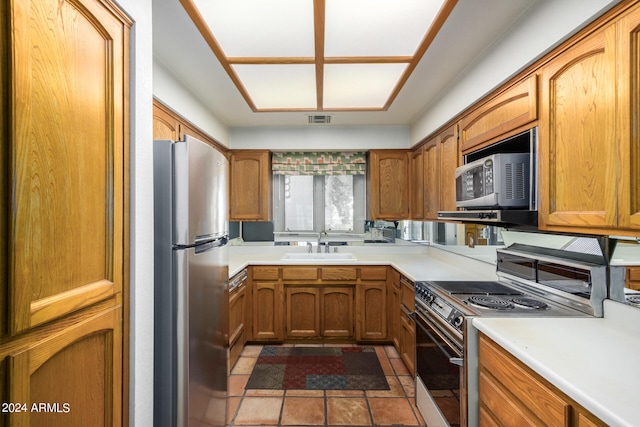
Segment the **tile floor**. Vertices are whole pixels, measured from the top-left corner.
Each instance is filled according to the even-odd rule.
[[[382,426],[389,425],[424,426],[424,422],[415,406],[414,391],[414,381],[393,346],[380,345],[374,346],[391,390],[380,391],[344,390],[246,390],[245,386],[262,347],[261,345],[248,345],[244,350],[229,376],[228,426]]]

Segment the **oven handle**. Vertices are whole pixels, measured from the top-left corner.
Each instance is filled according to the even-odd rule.
[[[450,363],[460,367],[464,366],[464,357],[452,357],[448,351],[444,348],[422,324],[422,322],[427,324],[433,328],[433,325],[421,316],[420,316],[415,311],[409,314],[409,315],[413,317],[416,322],[416,326],[420,327],[423,332],[429,336],[429,337],[436,345],[444,355],[448,358]],[[446,340],[443,336],[442,339]],[[437,334],[437,331],[433,331]]]

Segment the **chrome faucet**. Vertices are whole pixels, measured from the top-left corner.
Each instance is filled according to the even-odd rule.
[[[317,253],[321,253],[321,241],[323,233],[326,237],[327,234],[326,231],[322,230],[324,231],[322,231],[318,233],[317,246]]]
[[[312,249],[313,247],[311,242],[307,242],[308,249],[308,253],[312,253]]]

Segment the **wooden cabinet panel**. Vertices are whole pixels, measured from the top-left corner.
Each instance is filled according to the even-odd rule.
[[[254,266],[251,268],[253,280],[268,280],[272,281],[274,280],[278,280],[279,276],[279,267],[272,267]]]
[[[636,6],[623,16],[618,25],[618,56],[617,60],[618,68],[618,108],[616,116],[617,120],[616,124],[620,134],[618,142],[618,227],[636,230],[635,236],[640,228],[640,95],[640,31],[640,6]]]
[[[387,325],[386,312],[387,308],[386,299],[386,282],[362,282],[356,286],[356,340],[385,340],[387,337]]]
[[[169,110],[160,102],[154,99],[153,102],[153,140],[170,140],[175,141],[180,139],[179,135],[180,133],[180,125],[176,115]]]
[[[425,190],[424,165],[424,147],[419,148],[411,153],[411,207],[410,211],[412,220],[420,220],[424,218],[424,208],[425,204],[424,199]]]
[[[537,76],[533,75],[507,89],[465,115],[460,121],[460,128],[462,144],[462,151],[465,152],[485,142],[491,142],[499,137],[503,137],[509,132],[529,124],[537,119]]]
[[[455,170],[460,163],[460,155],[457,126],[455,124],[441,132],[425,144],[424,165],[424,219],[437,220],[437,211],[451,211],[456,209],[455,196]]]
[[[413,283],[402,276],[401,281],[401,303],[408,309],[412,311],[415,304],[415,288]]]
[[[617,155],[616,132],[616,25],[610,25],[588,37],[554,59],[542,69],[541,117],[539,131],[539,216],[540,228],[554,230],[556,226],[569,230],[573,227],[581,227],[587,229],[591,227],[613,228],[617,223],[616,212],[616,159]]]
[[[479,376],[479,395],[482,396],[482,409],[483,409],[497,419],[498,425],[503,426],[535,426],[540,425],[538,421],[530,415],[528,411],[520,406],[507,395],[496,383],[491,377],[481,372]],[[560,424],[552,424],[558,426],[562,426],[566,424],[562,423]]]
[[[229,295],[229,306],[228,310],[229,314],[229,334],[228,338],[229,352],[229,368],[233,367],[243,349],[245,342],[245,336],[244,332],[247,316],[246,312],[247,308],[247,298],[246,285],[242,284],[231,291]]]
[[[630,289],[640,290],[640,267],[627,267],[626,276],[626,282],[625,286]]]
[[[320,337],[320,288],[314,287],[299,287],[285,287],[286,315],[286,334],[287,338],[305,337],[305,338],[316,337]]]
[[[440,181],[441,172],[440,149],[437,136],[425,145],[424,160],[424,186],[425,190],[424,201],[424,219],[436,219],[438,210],[440,210],[440,192],[441,188]]]
[[[123,18],[99,1],[59,2],[51,0],[36,0],[25,4],[19,2],[9,6],[13,21],[12,71],[3,77],[19,76],[12,83],[12,138],[11,185],[8,250],[9,254],[10,310],[9,330],[14,334],[55,319],[101,300],[109,299],[123,288],[125,200],[125,165],[127,153],[125,84],[128,67],[128,27]]]
[[[230,178],[229,219],[233,221],[269,221],[271,217],[270,201],[271,187],[270,152],[262,150],[249,150],[245,151],[232,151],[230,157]]]
[[[321,269],[321,276],[322,280],[335,281],[355,281],[357,277],[357,269],[354,267],[325,267]]]
[[[411,374],[415,376],[415,343],[416,327],[415,322],[403,308],[400,308],[400,346],[401,350],[400,353],[401,357]]]
[[[314,267],[283,267],[282,274],[283,280],[299,281],[300,280],[310,280],[314,281],[318,279],[318,268]]]
[[[360,276],[362,280],[377,280],[379,281],[387,279],[387,272],[388,268],[384,266],[374,267],[362,267],[360,272]]]
[[[334,337],[351,338],[354,334],[354,291],[353,287],[333,287],[321,289],[321,335],[324,337]]]
[[[53,426],[122,426],[122,312],[119,306],[81,320],[76,319],[72,322],[61,321],[64,327],[20,350],[11,353],[6,357],[8,393],[5,401],[25,403],[29,410],[25,412],[8,414],[8,425]],[[58,404],[55,416],[48,412],[31,411],[34,404],[38,408],[40,403]]]
[[[283,287],[281,283],[263,282],[254,282],[252,296],[253,308],[252,319],[253,325],[252,337],[256,340],[282,341],[284,338],[284,321],[283,316],[284,306]]]
[[[369,162],[368,166],[369,180],[368,190],[369,200],[369,220],[397,220],[409,218],[410,196],[410,181],[409,152],[405,150],[370,150],[369,155]]]

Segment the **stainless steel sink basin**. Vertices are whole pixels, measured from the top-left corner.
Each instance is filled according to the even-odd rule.
[[[342,262],[354,261],[358,259],[350,253],[285,253],[281,259],[282,261],[301,262],[317,262],[321,261]]]

